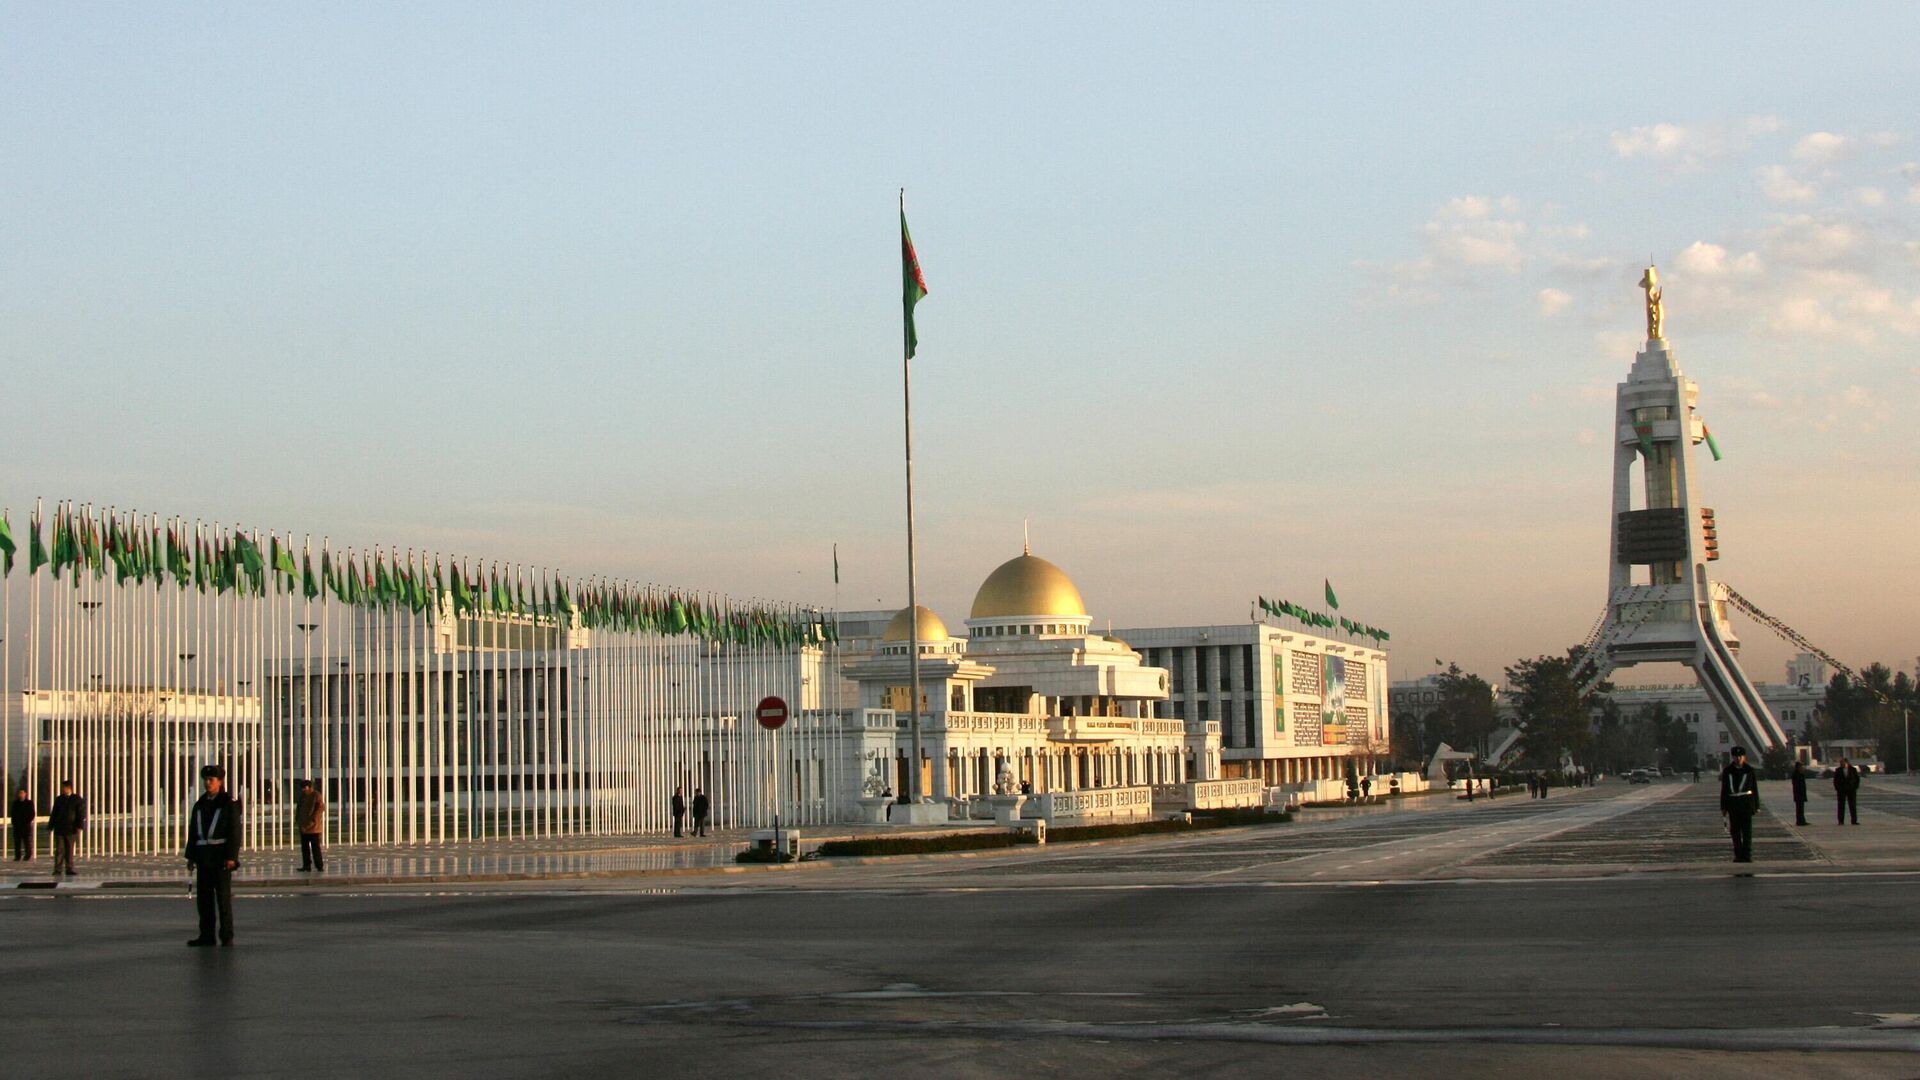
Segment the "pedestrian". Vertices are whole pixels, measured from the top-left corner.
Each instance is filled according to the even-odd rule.
[[[296,825],[298,830],[302,864],[298,869],[302,872],[324,872],[324,855],[322,842],[326,802],[311,780],[303,779],[299,783],[296,805]]]
[[[1361,794],[1363,799],[1370,799],[1372,782],[1371,775],[1362,777],[1360,782],[1361,788]]]
[[[701,788],[696,787],[691,806],[695,836],[705,836],[710,808],[710,802],[707,796]]]
[[[64,872],[68,876],[76,876],[74,860],[79,833],[86,828],[86,808],[84,799],[75,793],[73,780],[63,780],[60,786],[61,794],[55,798],[49,813],[49,826],[54,842],[54,875]]]
[[[1550,774],[1542,773],[1539,778],[1538,798],[1547,799],[1550,785]]]
[[[186,943],[194,948],[214,945],[217,915],[219,944],[227,947],[234,943],[231,884],[232,874],[237,867],[242,835],[241,805],[225,788],[225,769],[212,763],[200,769],[204,792],[190,811],[184,856],[195,869],[195,892],[200,934]]]
[[[688,807],[681,788],[676,786],[672,794],[670,806],[673,825],[673,837],[679,837],[683,836],[683,823]]]
[[[1691,770],[1693,784],[1699,782],[1701,773],[1699,767],[1697,765]]]
[[[1796,760],[1790,776],[1791,791],[1795,808],[1796,826],[1805,826],[1809,823],[1805,818],[1805,806],[1807,799],[1807,775],[1804,762]]]
[[[1720,801],[1723,816],[1727,822],[1734,850],[1734,861],[1738,863],[1752,862],[1752,822],[1759,806],[1756,773],[1746,760],[1743,747],[1735,746],[1730,751],[1731,762],[1722,770],[1720,777],[1721,784]]]
[[[12,833],[13,860],[18,861],[30,861],[35,853],[36,807],[27,789],[22,786],[9,805],[9,816]]]
[[[1838,824],[1843,825],[1847,824],[1850,815],[1852,824],[1858,826],[1857,794],[1861,784],[1861,774],[1859,769],[1850,763],[1849,758],[1843,757],[1833,779],[1837,801]]]

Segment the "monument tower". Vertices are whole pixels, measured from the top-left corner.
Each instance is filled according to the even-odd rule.
[[[1707,564],[1719,558],[1714,510],[1699,505],[1695,480],[1695,447],[1711,437],[1695,410],[1699,389],[1682,372],[1664,336],[1662,294],[1656,269],[1650,265],[1639,284],[1646,294],[1647,343],[1617,391],[1608,605],[1587,657],[1586,687],[1591,688],[1616,668],[1651,662],[1679,662],[1691,667],[1727,727],[1757,756],[1763,748],[1786,745],[1787,738],[1737,661],[1740,644],[1728,620],[1728,589],[1710,576]],[[1643,479],[1637,487],[1632,474],[1637,461]]]

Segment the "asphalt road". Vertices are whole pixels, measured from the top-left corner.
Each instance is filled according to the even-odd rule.
[[[8,1076],[766,1076],[1179,1074],[1361,1076],[1920,1076],[1920,978],[1914,977],[1920,896],[1912,873],[1808,869],[1741,876],[1686,859],[1664,873],[1577,873],[1562,853],[1542,863],[1518,858],[1532,846],[1592,844],[1604,856],[1637,819],[1676,834],[1647,844],[1694,844],[1698,791],[1644,789],[1376,816],[1047,854],[1045,860],[975,859],[738,878],[252,894],[239,899],[240,944],[229,950],[187,950],[192,908],[185,898],[145,893],[10,896],[0,901],[0,1066]],[[1354,876],[1366,857],[1406,876]],[[1311,875],[1348,859],[1347,879],[1329,884]],[[1035,867],[1092,860],[1110,865],[1038,872]]]

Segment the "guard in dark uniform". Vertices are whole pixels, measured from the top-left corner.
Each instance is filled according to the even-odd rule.
[[[1721,772],[1720,806],[1729,828],[1734,850],[1734,861],[1738,863],[1752,862],[1752,823],[1759,806],[1756,772],[1747,762],[1744,749],[1737,746],[1731,749],[1731,761]]]
[[[185,857],[195,868],[195,887],[199,921],[199,936],[186,943],[197,948],[214,945],[217,913],[220,945],[231,946],[234,938],[231,886],[232,873],[238,866],[242,829],[242,805],[225,790],[225,769],[219,765],[207,765],[201,769],[204,792],[190,812]]]
[[[1853,825],[1858,825],[1857,796],[1861,783],[1861,772],[1843,755],[1833,778],[1837,801],[1838,825],[1847,825],[1850,812]]]
[[[1796,826],[1809,825],[1804,815],[1808,795],[1807,780],[1807,772],[1803,761],[1796,760],[1790,776],[1791,793],[1795,808]]]

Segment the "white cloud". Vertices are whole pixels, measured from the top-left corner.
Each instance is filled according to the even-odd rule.
[[[1861,187],[1856,190],[1855,195],[1856,200],[1863,206],[1876,207],[1884,205],[1886,201],[1886,193],[1883,189],[1876,187]]]
[[[1749,251],[1731,259],[1725,246],[1697,240],[1676,257],[1676,267],[1683,272],[1704,277],[1718,277],[1729,274],[1751,275],[1760,271],[1762,263],[1758,253]]]
[[[1822,336],[1830,335],[1839,329],[1840,323],[1827,310],[1818,298],[1807,296],[1793,296],[1782,300],[1775,311],[1772,321],[1773,328],[1781,332]]]
[[[1873,146],[1885,148],[1897,145],[1905,141],[1905,136],[1899,132],[1889,131],[1880,131],[1867,134],[1866,139]]]
[[[1756,115],[1748,119],[1745,126],[1747,132],[1754,135],[1769,134],[1779,131],[1782,126],[1782,122],[1777,116],[1767,115]]]
[[[1796,178],[1782,165],[1765,166],[1758,171],[1763,195],[1776,202],[1809,202],[1816,196],[1816,189],[1810,184]]]
[[[1635,127],[1623,132],[1618,130],[1611,135],[1612,145],[1621,158],[1646,157],[1660,159],[1669,159],[1679,156],[1687,146],[1688,136],[1687,130],[1669,123],[1659,123],[1652,125]]]
[[[1702,241],[1696,241],[1681,252],[1676,261],[1682,271],[1708,276],[1716,276],[1726,272],[1727,252],[1723,246]]]
[[[1543,317],[1552,317],[1568,306],[1572,299],[1570,294],[1555,288],[1549,287],[1541,289],[1537,295],[1537,311]]]
[[[1832,264],[1857,251],[1863,242],[1863,233],[1855,226],[1842,220],[1818,219],[1802,215],[1785,219],[1773,228],[1766,231],[1766,247],[1777,261],[1803,266],[1822,266]]]
[[[1831,132],[1821,131],[1805,135],[1793,148],[1792,154],[1795,159],[1817,165],[1831,164],[1845,156],[1851,151],[1851,141],[1845,136]]]

